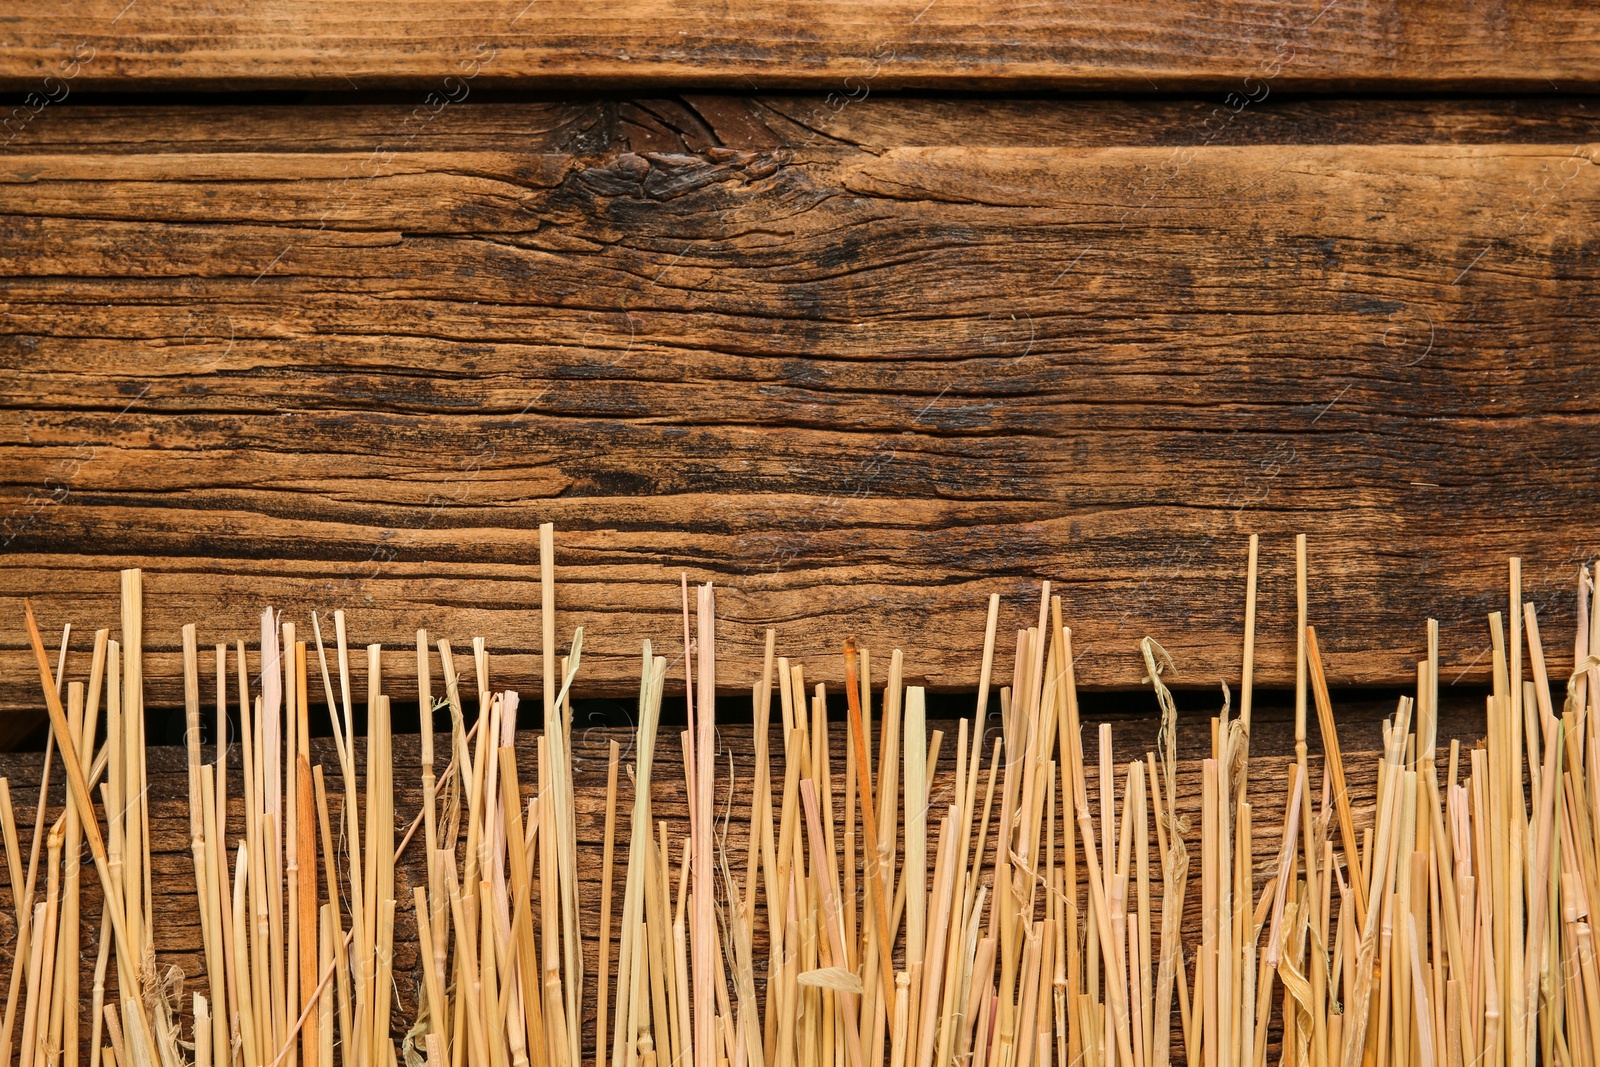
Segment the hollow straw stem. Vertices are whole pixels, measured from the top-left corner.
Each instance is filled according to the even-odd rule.
[[[699,702],[696,711],[694,786],[695,810],[693,865],[694,921],[692,925],[695,1067],[717,1067],[715,1049],[715,934],[712,808],[714,797],[715,763],[715,693],[714,596],[710,583],[699,587],[697,608],[698,638],[697,646]]]
[[[1315,699],[1324,753],[1324,772],[1330,781],[1339,825],[1340,836],[1348,868],[1354,870],[1361,857],[1354,829],[1353,812],[1344,773],[1344,765],[1334,716],[1315,629],[1308,626],[1305,636],[1309,672]],[[1361,878],[1352,878],[1351,885],[1357,914],[1365,914],[1367,907],[1367,889]]]
[[[856,750],[855,770],[858,776],[858,794],[862,808],[862,824],[865,836],[866,879],[871,889],[874,917],[874,934],[877,940],[881,985],[880,997],[887,998],[895,987],[891,938],[887,920],[890,913],[888,906],[887,878],[879,846],[877,805],[872,787],[871,770],[858,690],[856,641],[852,636],[844,641],[845,689],[850,725],[850,739]]]

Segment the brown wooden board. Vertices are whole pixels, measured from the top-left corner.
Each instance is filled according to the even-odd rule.
[[[1600,13],[1578,0],[1552,2],[1356,4],[1319,0],[1236,0],[1195,8],[1152,0],[1112,5],[985,3],[974,0],[753,0],[739,5],[620,0],[568,5],[512,0],[440,6],[415,0],[354,0],[338,4],[293,0],[264,5],[237,0],[88,0],[64,10],[56,5],[23,6],[10,15],[0,35],[0,86],[47,93],[80,88],[243,88],[312,86],[341,90],[403,85],[455,92],[468,80],[526,86],[712,86],[743,91],[804,87],[852,92],[867,82],[890,88],[1018,90],[1057,88],[1151,92],[1205,88],[1250,91],[1265,81],[1299,89],[1573,89],[1595,86]]]
[[[718,582],[723,685],[748,692],[767,625],[831,681],[844,635],[907,651],[907,680],[949,690],[975,686],[987,594],[1004,595],[1003,633],[1035,619],[1039,578],[1057,583],[1088,688],[1137,686],[1145,633],[1166,643],[1190,685],[1238,677],[1246,534],[1263,534],[1260,681],[1282,685],[1293,675],[1292,534],[1310,535],[1312,608],[1334,685],[1409,683],[1429,615],[1441,619],[1446,676],[1488,677],[1486,613],[1505,607],[1506,557],[1523,556],[1526,594],[1540,606],[1553,677],[1571,669],[1573,579],[1600,536],[1591,472],[1600,380],[1594,355],[1598,173],[1581,141],[1588,105],[1554,101],[1542,119],[1485,103],[1416,105],[1403,120],[1364,124],[1354,105],[1233,115],[1223,137],[1175,135],[1194,114],[1159,103],[1128,147],[1020,139],[1033,103],[1017,102],[990,142],[963,143],[975,110],[933,124],[876,98],[813,128],[805,102],[463,105],[408,129],[413,111],[294,108],[239,110],[232,143],[210,144],[224,123],[151,107],[122,140],[63,109],[0,160],[0,257],[5,316],[0,331],[0,708],[37,707],[40,697],[20,625],[20,597],[33,596],[45,627],[116,625],[116,568],[145,567],[150,703],[178,702],[178,628],[196,621],[202,645],[256,634],[259,609],[349,611],[352,641],[410,645],[418,625],[460,642],[485,635],[508,684],[530,686],[538,641],[536,525],[557,524],[559,634],[587,631],[579,693],[627,693],[636,684],[640,643],[681,635],[679,576]],[[1474,144],[1448,141],[1457,107]]]
[[[1099,96],[1053,98],[888,95],[871,91],[849,99],[834,94],[742,95],[703,93],[635,99],[543,100],[484,93],[439,111],[429,108],[422,93],[363,94],[340,103],[334,94],[264,103],[224,95],[191,105],[70,100],[72,106],[44,108],[13,131],[12,153],[167,154],[178,152],[261,152],[279,146],[301,152],[374,152],[482,150],[590,155],[612,151],[702,153],[714,148],[770,150],[831,144],[873,150],[911,146],[1042,148],[1133,146],[1203,146],[1289,144],[1586,144],[1600,135],[1600,103],[1587,96],[1415,97],[1298,97],[1269,90],[1240,108],[1224,95],[1149,99]]]

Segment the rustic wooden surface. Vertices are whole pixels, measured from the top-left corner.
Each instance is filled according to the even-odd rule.
[[[766,628],[833,682],[843,635],[907,650],[907,680],[950,691],[975,686],[987,594],[1004,594],[1002,633],[1035,619],[1039,578],[1062,593],[1086,688],[1137,686],[1139,637],[1156,635],[1196,686],[1238,676],[1246,534],[1263,534],[1259,678],[1280,685],[1292,676],[1292,534],[1311,536],[1312,606],[1334,684],[1403,684],[1413,677],[1427,616],[1441,619],[1446,676],[1488,676],[1486,613],[1503,607],[1507,555],[1521,555],[1556,677],[1570,669],[1572,578],[1595,552],[1600,516],[1590,476],[1600,400],[1593,252],[1600,177],[1589,159],[1594,106],[1585,100],[1223,103],[861,100],[697,97],[609,102],[416,105],[63,107],[40,114],[0,160],[5,325],[0,328],[0,708],[38,708],[37,679],[22,642],[20,597],[33,596],[46,628],[74,623],[78,648],[116,618],[116,567],[145,567],[151,705],[178,701],[178,628],[197,621],[202,645],[256,633],[259,608],[348,610],[353,641],[408,645],[418,624],[458,642],[485,635],[506,683],[532,690],[538,640],[536,524],[557,524],[560,640],[586,627],[581,693],[627,693],[636,683],[641,640],[677,645],[680,573],[719,584],[721,684],[747,692]]]
[[[153,927],[158,964],[180,968],[190,989],[205,980],[200,935],[194,916],[184,751],[175,747],[148,750],[153,910],[162,920]],[[1253,733],[1250,795],[1253,808],[1253,860],[1258,889],[1272,873],[1279,844],[1288,765],[1292,760],[1292,720],[1269,711],[1257,720]],[[608,743],[614,737],[622,744],[625,764],[630,758],[631,732],[615,729],[575,729],[573,747],[580,880],[585,901],[598,898]],[[1217,712],[1215,699],[1180,693],[1178,811],[1190,821],[1191,866],[1184,925],[1185,945],[1196,944],[1200,932],[1198,848],[1202,758],[1210,741],[1206,717]],[[1393,704],[1357,700],[1339,705],[1346,772],[1358,832],[1372,822],[1380,717],[1394,713]],[[417,848],[411,848],[396,867],[396,884],[403,901],[396,917],[394,1026],[397,1036],[411,1026],[419,985],[410,889],[423,876]],[[734,784],[727,842],[736,870],[743,871],[753,752],[750,726],[735,724],[719,728],[719,751],[741,776]],[[656,752],[653,802],[656,819],[667,822],[674,850],[687,832],[687,814],[682,802],[682,760],[675,730],[663,729]],[[0,775],[9,776],[19,821],[32,819],[38,795],[39,754],[0,754]],[[404,769],[418,766],[415,736],[395,738],[397,828],[404,832],[419,809],[421,795],[416,778]],[[1445,692],[1441,704],[1441,756],[1448,736],[1472,739],[1482,730],[1481,703]],[[1140,758],[1155,744],[1156,721],[1135,714],[1114,723],[1114,756],[1121,763]],[[929,723],[947,732],[932,787],[935,800],[950,789],[954,772],[956,722]],[[16,934],[9,885],[0,889],[0,973],[8,972]],[[631,793],[626,772],[618,788],[618,878],[625,863]],[[524,795],[532,795],[535,779],[534,733],[518,735],[519,777]],[[330,744],[318,742],[335,819],[342,803],[342,785]],[[86,928],[82,948],[85,991],[91,988],[100,931]],[[844,727],[836,722],[831,731],[835,783],[844,766]],[[92,875],[84,879],[83,915],[99,915],[99,887]],[[597,921],[585,926],[586,974],[595,974]],[[230,832],[235,838],[244,831],[238,795],[230,797]],[[765,930],[757,929],[758,988],[765,988]],[[1320,741],[1312,725],[1313,786],[1321,790]],[[1098,761],[1097,732],[1085,723],[1085,759]],[[58,768],[49,811],[58,812],[63,799]],[[782,743],[775,733],[771,741],[776,775],[780,774]],[[1087,784],[1092,807],[1098,803],[1098,777],[1092,773]],[[726,777],[718,782],[718,810],[728,802]],[[592,983],[586,996],[586,1026],[592,1033]],[[621,893],[613,901],[620,922]],[[19,827],[25,848],[29,830]],[[215,759],[209,745],[204,759]]]
[[[1227,0],[1198,10],[1157,0],[1112,5],[989,3],[972,0],[830,0],[802,5],[786,0],[683,4],[657,0],[602,0],[577,6],[510,0],[441,6],[419,0],[357,0],[331,5],[313,0],[282,0],[266,6],[238,0],[86,0],[65,10],[51,4],[19,7],[0,30],[0,86],[32,90],[78,49],[94,49],[76,76],[84,86],[230,89],[309,85],[338,90],[387,86],[440,86],[467,71],[495,83],[542,87],[712,86],[739,91],[844,86],[871,74],[891,88],[1020,90],[1054,88],[1143,92],[1231,88],[1271,70],[1295,88],[1570,90],[1595,86],[1600,14],[1579,0],[1494,2],[1341,3],[1328,0]]]
[[[1600,127],[1600,102],[1582,95],[1446,97],[1292,97],[1269,86],[1239,111],[1223,96],[1152,98],[1086,97],[1040,98],[887,95],[872,85],[854,96],[689,93],[667,97],[601,100],[466,99],[470,105],[418,111],[422,94],[354,94],[267,105],[227,96],[208,99],[204,106],[96,101],[44,109],[18,131],[10,150],[24,153],[152,154],[268,151],[275,145],[302,152],[323,151],[495,150],[537,154],[593,155],[610,151],[705,153],[713,148],[770,149],[835,144],[874,151],[910,145],[1027,148],[1305,144],[1585,144]]]

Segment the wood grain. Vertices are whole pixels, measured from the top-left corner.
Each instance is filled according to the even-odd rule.
[[[1593,358],[1597,176],[1584,147],[1496,143],[1424,143],[1089,146],[805,143],[634,153],[622,108],[574,113],[550,104],[499,115],[488,105],[438,115],[428,134],[353,150],[348,124],[313,114],[258,117],[253,144],[194,146],[204,121],[148,123],[127,142],[66,151],[48,141],[0,159],[3,395],[0,399],[0,707],[39,703],[20,629],[20,596],[34,596],[46,626],[72,621],[81,640],[115,619],[116,567],[145,567],[151,705],[178,700],[178,628],[197,621],[203,644],[253,634],[259,607],[350,611],[352,640],[408,644],[418,624],[459,641],[486,635],[508,683],[531,689],[537,634],[534,528],[556,522],[561,640],[586,627],[581,693],[627,693],[636,682],[639,642],[675,640],[679,574],[720,583],[722,684],[747,692],[767,625],[829,678],[844,634],[907,650],[907,679],[948,690],[975,686],[986,596],[1004,594],[1004,628],[1028,625],[1041,577],[1063,594],[1086,688],[1137,686],[1146,632],[1165,642],[1191,685],[1237,677],[1246,534],[1263,534],[1260,679],[1282,685],[1292,674],[1291,535],[1311,534],[1312,604],[1334,684],[1406,684],[1430,615],[1442,620],[1447,675],[1487,677],[1485,614],[1504,605],[1505,557],[1519,553],[1556,677],[1570,668],[1572,578],[1600,535],[1590,478],[1600,372]],[[550,143],[436,146],[463,111],[477,125],[594,131],[595,151]]]
[[[233,96],[208,97],[202,106],[73,101],[70,107],[46,108],[18,130],[9,148],[16,152],[120,154],[257,152],[277,146],[301,152],[444,151],[477,150],[594,155],[611,151],[705,153],[712,149],[761,150],[827,145],[875,150],[910,146],[1042,148],[1299,144],[1587,144],[1600,132],[1600,105],[1586,96],[1418,97],[1295,97],[1269,90],[1240,111],[1223,98],[1056,98],[909,96],[869,92],[849,99],[827,94],[769,95],[699,93],[618,100],[499,100],[432,112],[417,95],[366,94],[357,102],[334,103],[331,96],[263,103]]]
[[[1330,3],[1325,0],[1229,0],[1197,11],[1155,0],[1114,5],[982,3],[977,0],[833,0],[801,5],[786,0],[677,4],[655,0],[603,0],[579,6],[500,0],[444,8],[415,0],[354,0],[336,5],[290,0],[263,6],[236,0],[89,0],[65,12],[46,6],[15,11],[0,34],[0,86],[35,90],[73,54],[93,57],[73,68],[77,87],[223,89],[306,87],[348,90],[400,86],[451,89],[443,80],[473,74],[487,84],[527,86],[711,86],[745,91],[823,87],[849,93],[865,79],[885,88],[1164,91],[1239,88],[1245,78],[1277,80],[1287,88],[1578,90],[1595,85],[1600,14],[1576,0],[1454,4]]]
[[[1556,96],[1446,98],[1294,97],[1265,88],[1241,108],[1239,97],[1106,98],[1022,98],[866,95],[847,101],[837,95],[740,96],[702,93],[619,102],[615,108],[621,136],[634,151],[705,151],[711,147],[768,148],[832,143],[874,150],[911,146],[1015,147],[1041,148],[1181,145],[1208,146],[1255,144],[1587,144],[1600,132],[1600,112],[1592,98]],[[119,124],[138,119],[138,110],[124,107],[116,114]]]
[[[153,912],[163,918],[153,929],[158,964],[182,970],[187,989],[203,988],[204,962],[194,908],[183,749],[155,747],[148,750]],[[1253,864],[1259,888],[1274,871],[1292,746],[1292,721],[1262,716],[1253,732],[1250,796],[1253,807]],[[581,891],[588,902],[598,897],[608,744],[614,736],[622,745],[624,761],[630,759],[632,736],[626,730],[573,728],[575,812]],[[1216,700],[1182,695],[1177,809],[1190,825],[1191,868],[1184,923],[1185,944],[1194,944],[1200,935],[1198,847],[1202,757],[1208,734],[1206,716],[1215,711]],[[1378,753],[1367,748],[1378,734],[1377,716],[1393,714],[1393,706],[1359,701],[1340,706],[1340,716],[1352,726],[1343,734],[1347,780],[1358,830],[1371,825]],[[718,726],[719,763],[741,772],[732,789],[726,847],[741,871],[746,848],[753,737],[748,724]],[[675,848],[687,832],[680,751],[674,730],[663,730],[656,752],[654,815],[666,823]],[[413,915],[407,905],[396,916],[394,1033],[401,1036],[411,1024],[420,985]],[[397,841],[420,808],[416,736],[395,738]],[[38,796],[39,754],[0,754],[0,775],[9,776],[19,820],[31,819]],[[1126,716],[1114,725],[1114,754],[1120,762],[1140,758],[1154,742],[1155,720]],[[932,797],[948,796],[953,783],[956,722],[930,722],[929,728],[947,731],[942,755],[931,783]],[[8,973],[16,934],[9,884],[0,888],[0,972]],[[1452,722],[1466,738],[1482,730],[1481,704],[1475,715],[1447,692],[1441,753]],[[519,777],[524,795],[532,795],[535,778],[535,734],[523,733],[517,738]],[[396,884],[405,901],[424,875],[417,848],[411,848],[396,866]],[[315,741],[314,753],[328,769],[328,792],[335,819],[344,799],[331,744]],[[90,988],[100,931],[86,927],[83,939],[84,989]],[[619,793],[617,841],[626,842],[631,793],[624,773]],[[585,973],[595,973],[597,919],[584,926]],[[93,877],[84,879],[82,914],[99,914],[99,885]],[[764,990],[766,930],[756,928],[757,987]],[[230,797],[230,841],[243,833],[242,808],[238,796]],[[835,768],[843,766],[844,727],[835,722],[830,735]],[[1086,760],[1099,760],[1094,730],[1085,728]],[[1319,741],[1313,737],[1313,785],[1320,791]],[[771,738],[775,774],[782,765],[782,740]],[[718,807],[730,802],[726,775],[718,780]],[[49,811],[59,812],[62,801],[58,773]],[[1087,786],[1092,806],[1098,802],[1098,778],[1090,774]],[[585,1006],[585,1032],[592,1035],[592,988]],[[207,745],[205,760],[214,760],[214,750]],[[620,922],[620,893],[613,901]],[[365,744],[357,739],[358,761]],[[625,845],[617,867],[625,866]]]

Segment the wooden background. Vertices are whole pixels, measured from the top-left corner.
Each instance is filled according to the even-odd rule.
[[[1449,733],[1473,734],[1489,669],[1485,613],[1505,607],[1506,557],[1520,555],[1555,679],[1571,670],[1574,575],[1600,548],[1594,465],[1599,428],[1600,12],[1577,0],[1024,4],[966,0],[526,3],[95,0],[19,6],[0,23],[0,309],[0,748],[38,736],[40,696],[21,626],[21,597],[32,597],[45,628],[117,626],[117,568],[144,567],[147,704],[179,702],[178,628],[197,622],[202,645],[254,636],[260,609],[347,611],[353,641],[408,645],[418,624],[458,642],[487,637],[499,685],[537,692],[537,524],[556,523],[559,632],[586,627],[580,694],[627,696],[645,637],[677,654],[679,575],[720,585],[719,682],[748,693],[767,625],[813,679],[838,684],[840,639],[905,650],[908,683],[973,690],[988,594],[1003,593],[1002,634],[1034,618],[1039,579],[1062,593],[1088,690],[1139,687],[1138,638],[1155,635],[1178,661],[1192,758],[1221,680],[1238,686],[1246,535],[1263,535],[1258,683],[1293,680],[1292,535],[1310,536],[1312,612],[1336,687],[1410,685],[1429,615],[1441,620]],[[197,932],[185,923],[179,754],[151,752],[160,957],[198,975]],[[1359,821],[1369,816],[1374,719],[1393,706],[1344,693],[1340,710]],[[580,738],[580,837],[593,841],[599,748],[612,733]],[[1259,729],[1257,785],[1275,799],[1286,726]],[[36,803],[37,752],[0,756],[22,814]],[[1148,721],[1118,723],[1126,753],[1150,744]],[[1258,859],[1274,848],[1272,799],[1258,823]],[[0,910],[0,961],[9,967],[9,887]],[[721,737],[735,757],[749,739],[732,725]],[[1184,804],[1197,805],[1198,777],[1186,763]],[[386,684],[403,701],[408,670]]]
[[[1521,555],[1558,678],[1571,664],[1573,576],[1600,534],[1592,475],[1596,428],[1596,14],[1585,4],[1219,4],[1202,17],[1154,3],[1046,17],[1026,5],[744,5],[738,13],[620,0],[571,13],[513,5],[249,5],[144,1],[21,11],[0,29],[0,83],[15,91],[0,167],[0,702],[11,738],[35,728],[40,700],[20,629],[20,598],[33,596],[47,628],[73,622],[79,647],[116,617],[116,569],[145,567],[149,703],[176,703],[178,627],[197,621],[203,645],[254,633],[259,608],[347,610],[354,642],[408,643],[417,624],[461,642],[485,635],[505,681],[532,690],[537,636],[536,525],[557,524],[560,633],[587,630],[580,694],[630,692],[641,640],[680,634],[678,576],[720,584],[722,685],[747,692],[765,628],[831,682],[844,634],[907,651],[907,682],[971,690],[988,593],[1005,595],[1002,633],[1032,618],[1040,578],[1063,594],[1087,688],[1137,687],[1141,635],[1161,639],[1191,686],[1237,680],[1246,534],[1263,535],[1260,680],[1278,686],[1292,678],[1292,534],[1311,536],[1312,605],[1335,686],[1407,684],[1429,615],[1442,620],[1445,677],[1466,686],[1487,678],[1485,613],[1504,604],[1506,556]]]
[[[677,634],[680,573],[720,584],[722,684],[747,692],[766,625],[828,681],[844,634],[907,651],[907,680],[951,691],[974,687],[987,594],[1005,595],[1002,633],[1030,619],[1040,578],[1063,594],[1086,687],[1136,687],[1140,636],[1160,638],[1194,686],[1237,679],[1246,534],[1263,535],[1261,679],[1281,686],[1292,678],[1292,534],[1311,536],[1312,602],[1334,685],[1400,685],[1412,678],[1427,616],[1442,620],[1445,677],[1469,685],[1487,678],[1485,613],[1503,604],[1507,556],[1521,555],[1558,676],[1571,661],[1573,575],[1595,553],[1596,325],[1596,12],[1586,4],[1219,4],[1202,15],[1155,3],[1051,13],[1011,4],[672,5],[616,0],[569,12],[534,5],[222,4],[119,0],[59,13],[36,4],[0,26],[0,84],[15,91],[0,167],[0,700],[12,738],[35,727],[40,699],[23,646],[19,598],[34,596],[46,627],[114,625],[117,567],[146,568],[149,702],[176,703],[178,627],[197,621],[203,644],[253,634],[260,608],[347,610],[353,641],[409,642],[417,624],[458,641],[485,635],[507,681],[532,689],[537,636],[536,525],[557,524],[560,631],[587,630],[580,694],[629,692],[642,639]]]

